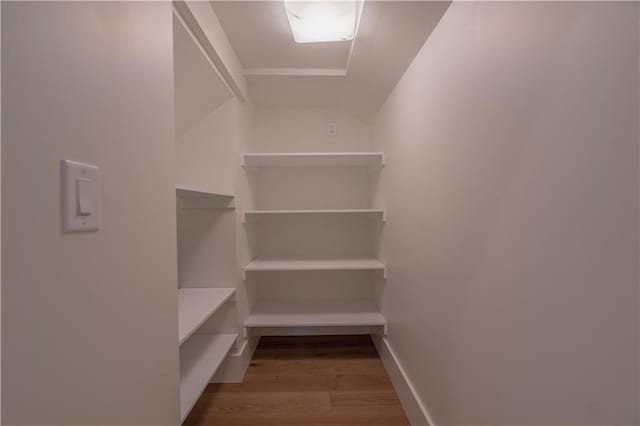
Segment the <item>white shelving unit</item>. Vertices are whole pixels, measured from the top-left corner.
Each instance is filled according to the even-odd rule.
[[[261,217],[279,215],[333,215],[348,214],[352,215],[357,214],[364,215],[379,216],[384,222],[385,218],[384,210],[380,209],[326,209],[304,210],[296,210],[290,209],[288,210],[248,210],[243,212],[243,222],[246,222],[248,217]]]
[[[288,333],[287,328],[296,327],[295,334],[306,328],[321,328],[310,332],[331,332],[336,327],[346,327],[357,332],[372,332],[372,327],[381,327],[386,333],[386,321],[379,307],[376,285],[383,283],[386,273],[386,266],[381,260],[368,254],[377,252],[376,246],[385,217],[382,201],[370,195],[375,192],[380,168],[384,166],[384,154],[380,152],[278,152],[274,153],[247,153],[243,155],[243,165],[249,175],[255,178],[255,187],[248,208],[242,212],[242,219],[254,241],[255,248],[243,269],[243,277],[255,292],[255,301],[244,324],[246,336],[250,329],[261,329],[259,335],[271,333]],[[367,271],[381,271],[378,276]]]
[[[317,326],[386,326],[386,321],[375,302],[371,300],[363,299],[359,300],[304,300],[300,301],[280,300],[262,300],[257,302],[245,323],[245,327],[251,328],[264,327],[294,327]]]
[[[346,258],[324,259],[286,259],[256,258],[246,265],[244,269],[245,273],[250,272],[287,271],[338,271],[361,270],[376,270],[385,271],[385,266],[383,262],[375,258]]]
[[[375,166],[380,167],[384,165],[384,155],[380,152],[337,152],[333,153],[248,153],[243,155],[243,167],[329,167],[352,166]]]
[[[179,334],[179,344],[181,345],[208,319],[226,302],[234,296],[235,292],[235,288],[183,288],[178,290]]]
[[[237,339],[237,334],[199,334],[191,337],[181,348],[180,381],[180,407],[181,423],[187,416],[211,378],[230,351]]]
[[[237,315],[238,303],[228,303],[235,298],[238,281],[235,241],[235,196],[237,167],[234,162],[237,154],[233,115],[230,101],[234,95],[215,64],[211,61],[192,28],[197,23],[180,16],[180,10],[173,8],[175,126],[177,259],[178,263],[178,298],[178,342],[180,357],[180,417],[183,422],[199,397],[233,347],[237,345],[237,337],[242,325]]]

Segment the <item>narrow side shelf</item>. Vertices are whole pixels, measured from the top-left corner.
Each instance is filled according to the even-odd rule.
[[[178,290],[179,332],[179,344],[181,345],[218,309],[235,294],[235,288],[183,288]]]
[[[384,263],[376,258],[346,258],[324,259],[285,259],[257,258],[248,263],[244,268],[244,272],[275,271],[321,271],[325,270],[329,271],[352,270],[380,270],[384,272],[386,278],[386,269]]]
[[[291,327],[314,326],[386,326],[386,320],[374,301],[363,299],[355,300],[308,300],[304,301],[292,300],[259,300],[255,305],[245,323],[245,327]]]
[[[180,348],[180,407],[181,423],[186,418],[204,389],[235,343],[237,338],[237,334],[199,334],[193,336],[187,343]]]
[[[176,185],[176,194],[181,208],[193,209],[208,208],[234,208],[234,194],[213,192],[208,191],[198,188],[185,185]]]
[[[380,167],[384,165],[384,154],[381,152],[324,152],[320,153],[249,153],[243,154],[243,166],[248,167],[328,167],[351,166],[376,166]]]
[[[243,222],[246,222],[247,217],[254,217],[280,215],[324,215],[337,214],[335,215],[346,214],[379,215],[383,221],[386,219],[384,210],[380,209],[326,209],[324,210],[248,210],[243,212]]]
[[[208,191],[198,188],[185,185],[176,185],[177,196],[184,198],[206,199],[223,198],[234,198],[234,194],[228,193],[224,193],[212,192]]]

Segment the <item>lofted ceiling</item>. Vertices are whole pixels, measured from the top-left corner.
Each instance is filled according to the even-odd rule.
[[[451,2],[427,1],[364,1],[358,32],[354,41],[327,43],[299,44],[294,42],[287,20],[282,0],[269,1],[211,1],[212,5],[225,32],[244,69],[250,97],[255,105],[265,107],[341,107],[366,122],[377,111],[435,27]]]
[[[351,42],[299,44],[294,42],[282,1],[214,1],[213,7],[231,43],[243,66],[248,69],[258,68],[345,68],[349,53]]]

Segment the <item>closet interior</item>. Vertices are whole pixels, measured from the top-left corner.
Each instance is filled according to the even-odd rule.
[[[380,249],[380,239],[387,219],[380,180],[385,164],[384,153],[373,149],[366,124],[339,108],[261,108],[242,102],[208,55],[180,9],[174,9],[174,50],[176,146],[176,197],[177,219],[181,421],[185,419],[208,382],[240,382],[260,335],[367,334],[385,335],[386,323],[381,307],[387,270]]]

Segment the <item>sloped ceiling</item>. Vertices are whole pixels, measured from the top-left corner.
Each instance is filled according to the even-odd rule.
[[[298,44],[294,42],[289,28],[282,1],[213,1],[212,5],[229,39],[245,70],[250,98],[255,105],[265,107],[339,107],[366,121],[377,111],[444,14],[451,2],[425,1],[368,1],[364,2],[357,38],[352,42]]]

